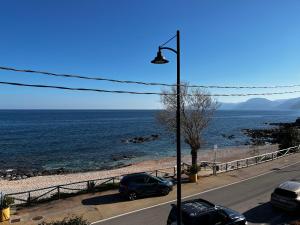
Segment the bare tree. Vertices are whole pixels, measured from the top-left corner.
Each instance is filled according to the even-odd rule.
[[[181,133],[183,137],[185,142],[189,145],[191,149],[192,163],[193,166],[197,165],[197,153],[201,146],[203,142],[202,137],[203,130],[207,127],[214,113],[218,106],[217,101],[212,98],[208,93],[199,88],[193,89],[189,92],[187,85],[181,85]],[[176,116],[177,102],[176,87],[174,87],[170,90],[163,90],[164,95],[162,95],[161,99],[164,109],[158,113],[158,121],[167,128],[170,132],[176,132]]]

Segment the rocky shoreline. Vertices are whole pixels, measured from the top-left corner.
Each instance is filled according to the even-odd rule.
[[[274,144],[282,144],[284,138],[287,138],[287,135],[292,135],[292,132],[295,131],[297,132],[300,128],[300,118],[297,118],[295,122],[287,123],[268,123],[266,124],[272,126],[271,128],[263,129],[243,129],[242,132],[246,135],[250,137],[251,143],[251,144],[255,145]],[[288,147],[283,145],[282,147]]]
[[[61,169],[49,170],[40,170],[32,169],[34,170],[26,169],[4,169],[0,170],[0,177],[1,179],[12,180],[17,180],[24,179],[37,176],[61,174],[64,174],[68,172],[63,168],[59,168]]]
[[[25,179],[0,179],[0,183],[1,191],[5,193],[12,193],[38,189],[57,185],[61,185],[89,180],[100,179],[104,179],[125,174],[141,172],[147,171],[162,170],[164,171],[171,168],[172,172],[176,163],[176,157],[168,157],[155,160],[147,160],[135,163],[124,167],[107,170],[101,170],[81,172],[63,174],[57,175],[58,174],[40,176],[28,177]],[[267,145],[265,146],[240,146],[218,149],[216,156],[216,160],[219,162],[227,162],[239,159],[253,156],[256,154],[261,154],[278,150],[278,145]],[[209,149],[207,150],[199,151],[198,157],[198,161],[214,161],[215,153],[214,149]],[[192,163],[190,154],[182,155],[182,161],[188,164]],[[13,178],[16,175],[12,175]]]
[[[64,168],[46,170],[44,169],[37,170],[39,169],[0,169],[0,180],[8,180],[10,181],[19,180],[40,176],[61,175],[74,174],[79,173],[92,172],[102,170],[106,170],[117,169],[127,167],[132,165],[131,163],[127,164],[121,163],[116,164],[118,165],[112,166],[108,166],[104,168],[99,169],[83,170],[71,170]]]

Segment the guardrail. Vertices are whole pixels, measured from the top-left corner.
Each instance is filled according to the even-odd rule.
[[[220,164],[220,162],[216,162],[204,161],[200,161],[199,165],[198,163],[199,171],[201,171],[212,170],[214,165],[216,164]],[[182,165],[182,171],[188,171],[191,166],[192,165],[183,162],[181,165]]]
[[[124,174],[124,175],[105,178],[88,180],[53,186],[26,191],[22,192],[12,193],[5,194],[8,196],[13,197],[15,201],[14,205],[30,205],[36,203],[58,199],[64,198],[70,196],[81,193],[93,192],[106,190],[110,188],[116,188],[122,177],[129,174]],[[300,145],[295,147],[290,147],[290,148],[246,158],[224,163],[204,161],[200,162],[200,168],[204,170],[211,170],[216,172],[213,174],[226,172],[266,162],[273,160],[292,154],[300,152]],[[150,174],[157,176],[166,177],[176,177],[176,166],[166,168],[149,171],[144,171]],[[186,163],[182,163],[182,171],[189,170],[190,165]]]
[[[300,151],[300,145],[284,149],[273,152],[267,153],[246,158],[232,161],[223,163],[219,162],[202,161],[198,164],[199,170],[200,171],[210,170],[214,176],[218,173],[221,173],[239,169],[251,166],[270,161],[275,160],[279,158],[284,157],[291,154],[299,153]],[[182,170],[184,171],[188,171],[191,166],[191,165],[186,163],[182,163]]]
[[[270,161],[292,154],[299,153],[300,151],[300,146],[294,146],[296,147],[291,147],[286,149],[275,151],[276,152],[267,153],[251,157],[232,161],[224,163],[216,163],[215,165],[215,169],[217,173],[227,172],[230,171],[251,166]]]
[[[92,192],[101,191],[113,188],[117,188],[119,183],[123,176],[128,175],[124,173],[124,175],[99,179],[95,179],[76,182],[65,184],[46,187],[22,192],[10,193],[6,194],[6,196],[13,197],[15,201],[14,206],[21,205],[30,205],[41,202],[56,200],[63,198],[81,193],[87,193]],[[159,169],[152,171],[144,171],[151,174],[155,176],[170,177],[174,177],[176,174],[176,167],[169,167],[167,168]]]

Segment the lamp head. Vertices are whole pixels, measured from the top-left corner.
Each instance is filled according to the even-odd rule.
[[[157,55],[151,62],[151,63],[156,64],[165,64],[169,62],[162,54],[160,48],[157,53]]]

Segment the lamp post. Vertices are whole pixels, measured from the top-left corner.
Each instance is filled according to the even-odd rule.
[[[163,44],[161,47],[160,45],[158,50],[157,55],[154,60],[151,61],[151,63],[158,64],[165,64],[169,62],[168,60],[163,57],[161,50],[169,50],[177,54],[177,100],[176,121],[176,139],[177,161],[177,225],[181,225],[181,172],[181,141],[180,120],[180,33],[178,29],[176,33],[177,46],[176,50],[172,48],[166,47],[165,48]]]

